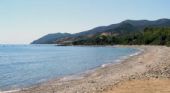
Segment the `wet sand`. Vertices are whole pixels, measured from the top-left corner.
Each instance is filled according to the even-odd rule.
[[[135,87],[137,90],[134,92],[130,92],[126,91],[126,89],[128,90],[134,86],[139,83],[143,80],[146,82],[146,86],[148,82],[150,85],[154,84],[158,84],[153,80],[158,80],[156,81],[160,82],[163,80],[165,82],[169,82],[170,74],[170,48],[163,46],[117,46],[120,47],[127,47],[138,48],[144,50],[143,52],[138,55],[134,56],[131,57],[119,63],[115,64],[109,64],[109,65],[98,68],[93,71],[89,73],[76,78],[72,77],[74,79],[66,78],[62,78],[54,80],[38,85],[36,85],[30,88],[21,90],[16,92],[11,92],[14,93],[139,93],[137,88]],[[153,92],[147,92],[150,93],[169,93],[167,92],[154,92],[160,90],[156,90]],[[141,89],[148,90],[144,88],[151,88],[150,87],[146,87]],[[142,84],[138,88],[143,87]],[[168,86],[167,84],[170,84],[170,83],[168,83],[164,85]],[[166,90],[163,87],[162,90]],[[119,91],[123,89],[124,91]],[[159,85],[154,85],[157,86]],[[125,87],[128,86],[130,87]],[[160,89],[162,88],[157,88]]]

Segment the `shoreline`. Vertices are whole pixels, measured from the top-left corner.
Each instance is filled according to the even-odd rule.
[[[125,47],[141,49],[143,51],[133,56],[129,56],[127,59],[123,60],[119,63],[119,62],[115,64],[110,64],[106,66],[95,69],[95,71],[88,73],[82,78],[77,79],[75,80],[73,79],[69,80],[55,79],[43,84],[26,89],[22,89],[18,91],[8,92],[5,93],[78,93],[102,93],[111,89],[115,86],[120,84],[121,82],[136,78],[138,78],[140,74],[146,73],[148,70],[147,65],[156,64],[152,62],[155,61],[156,61],[160,58],[157,56],[161,56],[157,53],[162,50],[159,49],[161,49],[168,48],[164,46],[124,46],[118,45],[120,46],[113,46],[116,47]],[[152,57],[150,56],[154,54],[155,56]],[[143,60],[149,62],[142,62]],[[159,58],[154,58],[157,57]],[[6,92],[1,92],[4,93]]]
[[[147,63],[145,66],[145,71],[142,73],[137,73],[127,78],[123,78],[125,79],[120,83],[114,86],[107,90],[102,92],[103,93],[137,93],[135,92],[142,93],[170,93],[170,47],[164,46],[150,46],[148,47],[153,47],[153,53],[149,55],[145,55],[142,57],[144,61],[140,61],[143,63],[143,62]],[[147,60],[145,57],[147,57],[148,56]]]
[[[10,90],[0,91],[0,93],[12,93],[16,92],[15,93],[20,91],[29,89],[35,87],[39,86],[40,85],[45,84],[49,82],[56,81],[65,81],[76,80],[83,79],[88,76],[88,75],[93,73],[98,69],[106,68],[108,66],[116,64],[122,64],[120,63],[127,59],[134,56],[138,55],[144,51],[141,49],[136,48],[132,48],[132,49],[136,49],[137,50],[136,52],[126,56],[122,56],[122,57],[109,63],[106,63],[91,69],[87,70],[83,72],[72,74],[64,76],[51,79],[41,82],[37,84],[32,85],[27,87],[14,89]],[[112,46],[108,45],[110,46],[88,46],[91,47],[107,47],[116,48],[118,47],[119,49],[119,46],[115,45],[117,46]],[[86,45],[85,47],[87,47]]]

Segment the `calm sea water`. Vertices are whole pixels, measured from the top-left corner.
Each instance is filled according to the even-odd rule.
[[[138,50],[130,48],[124,48],[102,47],[87,47],[69,46],[65,46],[43,45],[0,45],[0,90],[5,90],[19,88],[28,86],[39,83],[44,80],[52,79],[53,78],[60,77],[72,74],[84,72],[85,71],[102,65],[107,63],[116,62],[116,60],[121,59],[121,58],[137,52]]]

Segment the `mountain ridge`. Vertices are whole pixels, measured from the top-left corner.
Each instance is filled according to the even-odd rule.
[[[133,32],[137,31],[135,32],[142,31],[144,28],[149,27],[170,27],[170,19],[164,18],[161,19],[155,20],[126,20],[119,23],[113,24],[106,26],[102,26],[96,27],[92,29],[85,31],[73,34],[67,33],[61,33],[49,34],[44,36],[39,39],[36,40],[31,43],[32,44],[55,44],[62,43],[68,41],[66,42],[70,41],[69,42],[84,38],[91,37],[97,34],[106,33],[124,34],[134,31]]]

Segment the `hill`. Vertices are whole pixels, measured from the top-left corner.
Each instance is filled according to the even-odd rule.
[[[32,44],[52,44],[56,42],[54,41],[60,39],[64,37],[69,37],[72,35],[68,33],[56,33],[54,34],[49,34],[44,36],[39,39],[32,42]]]
[[[129,34],[130,33],[139,32],[143,31],[146,27],[170,27],[170,19],[160,19],[158,20],[153,21],[145,20],[126,20],[122,22],[116,24],[112,24],[108,26],[103,26],[97,27],[87,31],[85,31],[78,33],[73,34],[65,33],[59,33],[51,34],[44,36],[39,39],[32,42],[32,44],[64,44],[69,42],[70,43],[81,40],[84,40],[96,37],[97,35],[106,34],[117,36]]]

